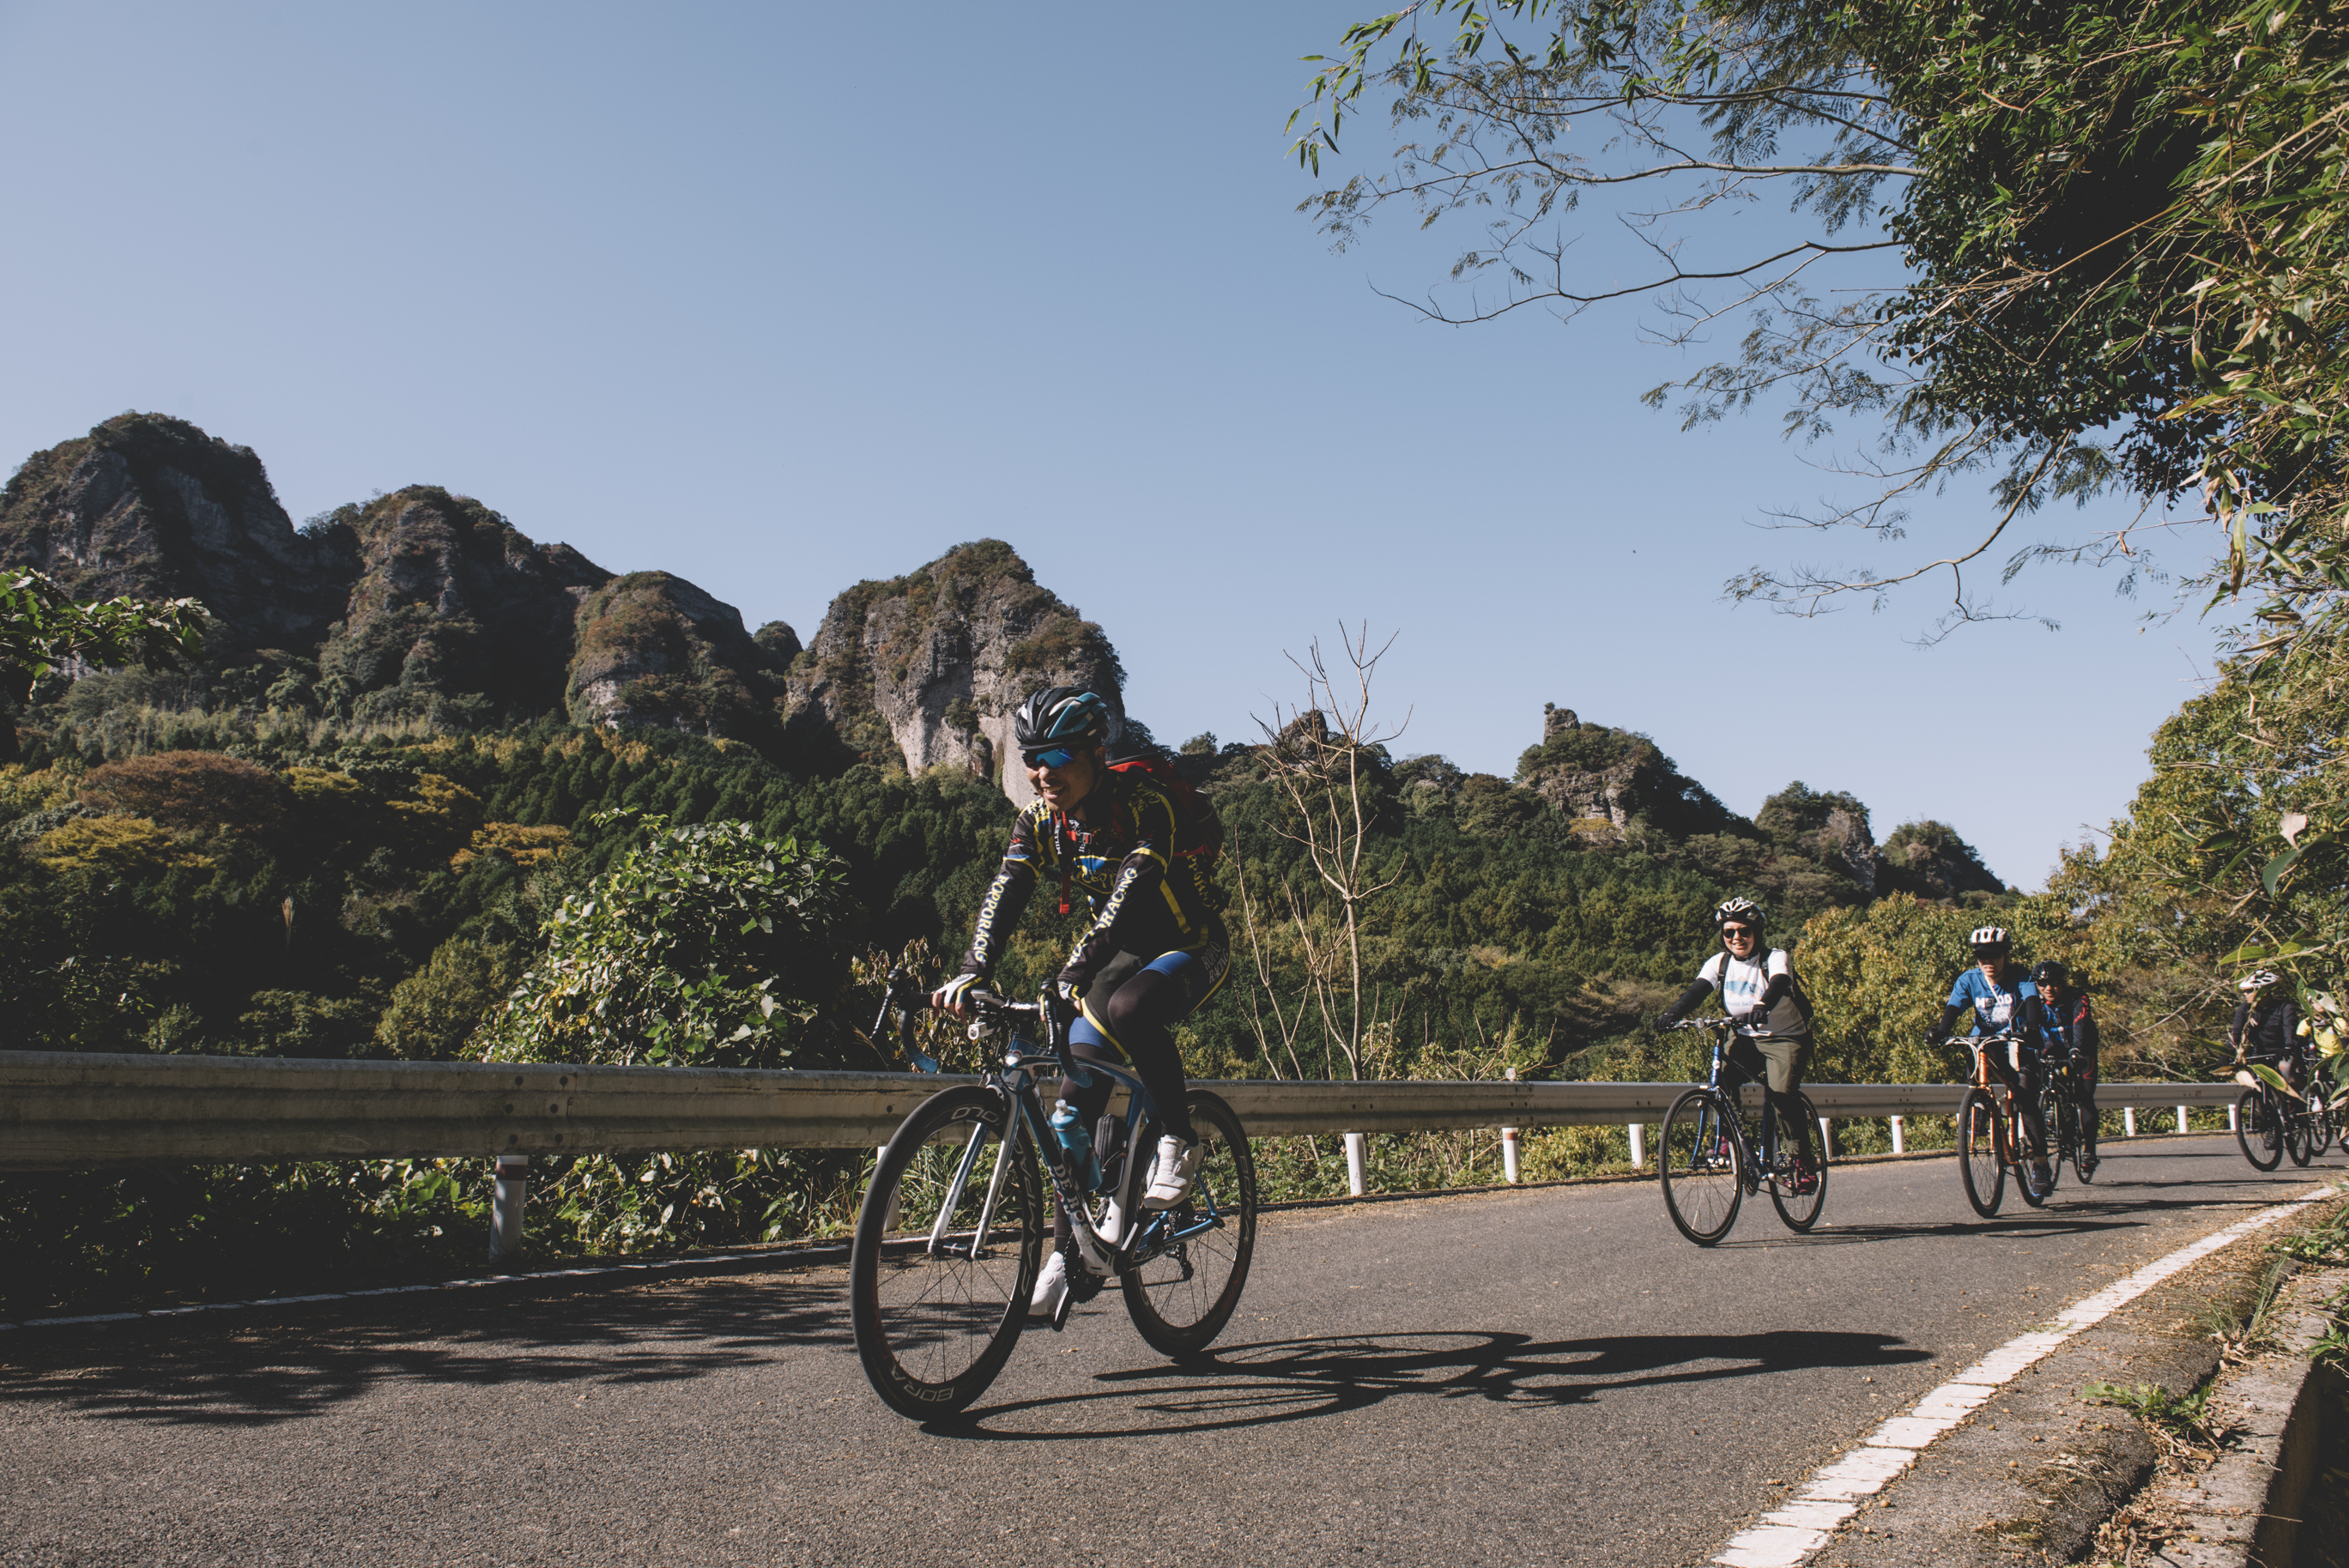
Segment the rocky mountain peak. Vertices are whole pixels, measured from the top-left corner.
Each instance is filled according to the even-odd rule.
[[[195,597],[213,613],[224,649],[315,647],[341,610],[340,556],[332,545],[296,531],[253,449],[222,441],[181,419],[132,411],[26,459],[0,497],[0,565],[41,569],[79,596]]]
[[[792,737],[852,756],[901,764],[912,772],[940,765],[961,767],[997,781],[1015,806],[1033,799],[1011,738],[1011,713],[1032,689],[1052,684],[1089,686],[1122,713],[1123,670],[1102,629],[1035,583],[1032,571],[1008,543],[985,539],[958,546],[905,577],[861,583],[834,599],[811,645],[794,662],[788,684],[787,719]]]

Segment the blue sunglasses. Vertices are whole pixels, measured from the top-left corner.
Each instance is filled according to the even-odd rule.
[[[1026,766],[1030,769],[1060,769],[1068,766],[1079,754],[1076,750],[1064,747],[1022,752]]]

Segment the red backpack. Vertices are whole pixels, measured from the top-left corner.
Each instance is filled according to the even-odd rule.
[[[1215,807],[1162,755],[1145,754],[1109,761],[1109,768],[1114,772],[1145,779],[1167,796],[1174,808],[1182,841],[1175,855],[1195,861],[1203,882],[1213,879],[1224,831]],[[1062,855],[1059,913],[1070,914],[1068,858]]]

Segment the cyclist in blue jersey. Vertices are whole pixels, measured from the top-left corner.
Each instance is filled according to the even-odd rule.
[[[1228,971],[1229,944],[1212,873],[1214,817],[1188,811],[1146,773],[1111,767],[1106,752],[1115,727],[1108,703],[1093,692],[1053,686],[1034,692],[1014,715],[1014,738],[1039,798],[1019,815],[1000,866],[986,895],[961,972],[932,996],[933,1005],[962,1016],[970,991],[989,989],[993,971],[1040,880],[1057,878],[1061,913],[1069,913],[1071,885],[1082,892],[1092,917],[1053,983],[1054,1004],[1069,1025],[1070,1053],[1074,1058],[1130,1062],[1157,1106],[1161,1131],[1142,1202],[1146,1209],[1175,1208],[1188,1197],[1200,1153],[1188,1114],[1186,1077],[1171,1029],[1219,988]],[[1068,1146],[1089,1145],[1113,1088],[1105,1073],[1063,1079],[1050,1124]],[[1040,1273],[1030,1305],[1031,1316],[1055,1317],[1075,1265],[1106,1276],[1110,1261],[1081,1252],[1065,1212],[1056,1212],[1056,1250]],[[1106,1242],[1116,1243],[1123,1222],[1112,1212],[1100,1228]]]
[[[1728,1047],[1728,1063],[1745,1078],[1764,1082],[1764,1126],[1772,1126],[1775,1106],[1800,1103],[1788,1098],[1800,1089],[1812,1049],[1809,1008],[1785,950],[1762,947],[1764,911],[1750,899],[1733,898],[1717,906],[1713,914],[1724,948],[1704,963],[1693,982],[1657,1021],[1660,1026],[1676,1023],[1717,988],[1724,1012],[1740,1028]],[[1775,1119],[1792,1133],[1797,1163],[1795,1191],[1807,1195],[1817,1181],[1806,1117],[1779,1113]]]
[[[2042,1074],[2037,1041],[2044,1030],[2037,987],[2024,968],[2010,961],[2011,935],[2005,929],[1992,925],[1972,931],[1970,941],[1977,965],[1959,976],[1941,1012],[1938,1027],[1927,1031],[1928,1045],[1937,1046],[1951,1037],[1958,1012],[1971,1008],[1974,1038],[2013,1028],[2018,1037],[2003,1053],[1989,1052],[1977,1044],[1990,1068],[2015,1097],[2031,1144],[2032,1173],[2043,1191],[2054,1184],[2046,1155],[2046,1131],[2040,1102]]]
[[[2098,1026],[2085,990],[2074,985],[2067,967],[2057,960],[2045,960],[2032,972],[2039,1000],[2041,1031],[2051,1062],[2059,1055],[2068,1058],[2082,1092],[2081,1129],[2086,1172],[2092,1175],[2100,1161],[2096,1153],[2098,1115],[2095,1104],[2100,1042]]]

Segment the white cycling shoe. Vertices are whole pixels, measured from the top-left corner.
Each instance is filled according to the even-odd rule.
[[[1070,1289],[1065,1256],[1056,1249],[1048,1257],[1040,1274],[1029,1307],[1029,1317],[1035,1319],[1056,1319],[1061,1315],[1063,1304]]]
[[[1142,1205],[1146,1210],[1163,1210],[1179,1205],[1189,1198],[1201,1153],[1200,1145],[1170,1136],[1160,1137]]]

